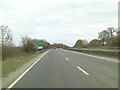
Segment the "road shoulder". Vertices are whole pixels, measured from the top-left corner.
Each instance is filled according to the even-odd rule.
[[[40,58],[42,58],[42,56],[43,56],[50,50],[46,51],[42,53],[39,53],[41,54],[37,56],[27,62],[21,66],[19,67],[14,71],[10,72],[7,76],[2,78],[2,88],[6,88],[15,80],[24,72],[33,64]]]

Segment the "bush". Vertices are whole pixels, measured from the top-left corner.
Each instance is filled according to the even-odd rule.
[[[35,52],[36,51],[35,46],[31,41],[28,41],[26,45],[23,46],[24,51],[28,53]]]
[[[94,40],[91,40],[88,46],[89,47],[97,47],[101,46],[100,41],[96,39],[92,39]]]
[[[25,52],[24,52],[22,47],[19,48],[14,46],[4,46],[6,45],[2,46],[2,60],[6,60],[7,58],[16,57],[23,55],[25,55]]]
[[[118,37],[113,37],[109,39],[106,45],[112,47],[118,47]]]

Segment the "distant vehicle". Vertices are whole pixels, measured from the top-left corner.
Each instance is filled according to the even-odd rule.
[[[57,49],[55,47],[52,49]]]

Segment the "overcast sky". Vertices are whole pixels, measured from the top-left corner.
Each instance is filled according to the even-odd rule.
[[[117,28],[118,20],[118,0],[0,0],[0,26],[3,25],[8,25],[11,30],[14,37],[14,44],[19,45],[21,35],[27,35],[33,38],[42,39],[44,39],[52,44],[53,43],[62,43],[71,46],[73,46],[78,39],[85,39],[89,41],[95,38],[97,38],[99,32],[108,28],[109,27],[113,27]]]

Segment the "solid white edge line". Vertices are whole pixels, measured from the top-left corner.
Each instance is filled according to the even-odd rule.
[[[75,66],[85,74],[87,75],[91,75],[88,73],[84,70],[78,66]]]
[[[24,75],[38,62],[38,60],[39,62],[41,58],[44,58],[42,57],[48,53],[48,51],[42,55],[36,62],[35,60],[35,63],[30,66],[26,71],[15,80],[8,88],[12,88]]]

